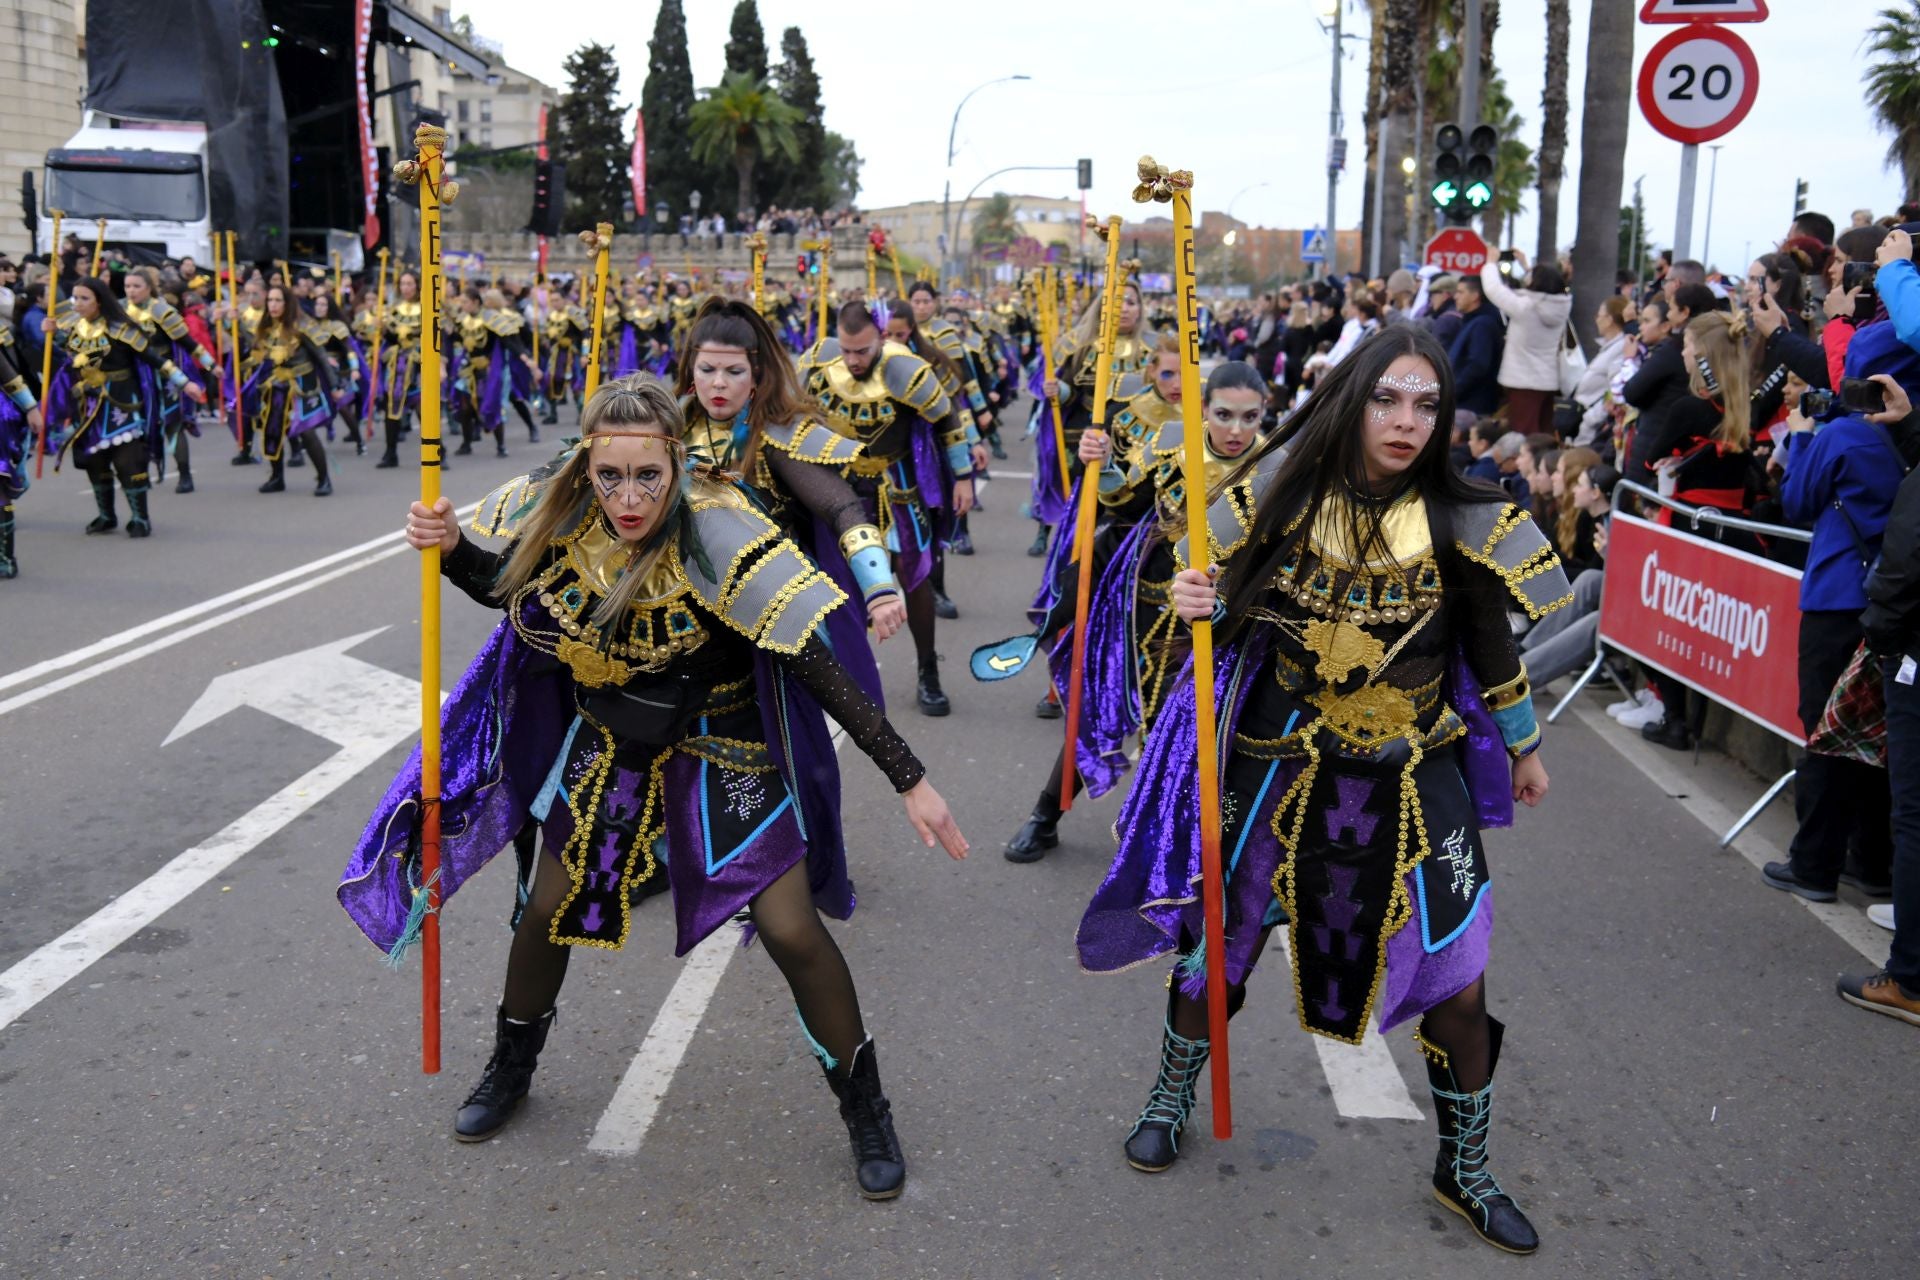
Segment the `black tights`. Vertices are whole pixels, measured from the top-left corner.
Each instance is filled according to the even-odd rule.
[[[844,1068],[866,1037],[853,981],[845,959],[812,903],[804,859],[756,896],[749,905],[752,922],[769,955],[787,981],[808,1033]],[[570,886],[570,878],[556,858],[540,854],[532,891],[514,935],[510,951],[502,1005],[507,1018],[525,1022],[537,1020],[553,1008],[565,978],[572,947],[550,941],[549,927]]]
[[[143,440],[135,440],[122,443],[105,452],[92,455],[82,465],[96,489],[104,485],[110,488],[113,478],[117,476],[121,489],[131,495],[144,493],[149,486],[147,443]]]
[[[934,645],[936,618],[934,611],[933,584],[930,578],[906,593],[905,600],[908,629],[913,639],[919,665],[923,667],[930,665],[936,660]]]

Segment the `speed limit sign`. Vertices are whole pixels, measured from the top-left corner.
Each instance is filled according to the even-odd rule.
[[[1645,117],[1659,133],[1684,144],[1707,143],[1728,133],[1744,119],[1757,97],[1760,70],[1751,48],[1736,34],[1720,26],[1699,24],[1678,28],[1650,49],[1638,77],[1638,100]]]

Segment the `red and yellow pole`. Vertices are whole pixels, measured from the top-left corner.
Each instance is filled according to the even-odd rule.
[[[35,479],[42,478],[48,427],[44,408],[48,402],[51,382],[60,266],[61,260],[60,245],[61,225],[64,215],[61,210],[49,210],[53,219],[51,247],[49,255],[50,275],[44,300],[45,318],[43,324],[40,396],[42,419],[36,440]]]
[[[1091,554],[1098,504],[1098,473],[1089,469],[1082,473],[1076,516],[1073,559],[1077,566],[1074,625],[1065,730],[1060,806],[1062,813],[1070,810],[1077,783],[1077,741],[1084,696],[1087,629],[1094,567]],[[1110,391],[1113,352],[1123,285],[1119,263],[1121,218],[1113,215],[1099,231],[1106,241],[1106,272],[1099,323],[1099,338],[1090,430],[1104,430]]]
[[[1211,1046],[1211,1074],[1214,1132],[1218,1140],[1232,1137],[1223,875],[1212,620],[1202,618],[1191,625],[1197,727],[1203,912],[1207,967],[1207,1000]],[[1182,476],[1189,546],[1194,568],[1211,561],[1202,401],[1190,171],[1170,172],[1143,156],[1136,198],[1172,202],[1180,343],[1183,435]]]
[[[229,314],[228,332],[235,422],[241,448],[244,453],[249,445],[250,433],[241,408],[240,353],[240,284],[237,263],[237,232],[229,230],[224,233],[229,268],[232,273],[231,282],[232,303]]]

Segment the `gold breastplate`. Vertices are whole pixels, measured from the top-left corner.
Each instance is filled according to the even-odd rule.
[[[590,688],[623,683],[636,673],[662,671],[675,657],[696,651],[710,637],[691,605],[692,591],[673,547],[658,558],[611,638],[591,616],[619,578],[629,559],[626,545],[608,529],[596,505],[575,531],[560,541],[563,554],[518,594],[512,616],[522,638],[568,665],[578,683]],[[534,598],[559,628],[558,638],[527,630],[521,616],[527,598]]]

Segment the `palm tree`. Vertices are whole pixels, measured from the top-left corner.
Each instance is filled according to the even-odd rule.
[[[1900,166],[1906,199],[1920,199],[1920,0],[1905,0],[1904,7],[1895,4],[1880,11],[1878,23],[1866,34],[1868,52],[1879,57],[1869,71],[1865,87],[1867,104],[1872,108],[1882,128],[1894,135],[1887,152],[1888,163]]]
[[[996,191],[980,207],[970,220],[971,238],[974,253],[985,258],[989,249],[997,249],[1004,258],[1006,248],[1019,238],[1020,234],[1012,201],[1007,193]]]
[[[1482,120],[1493,126],[1501,140],[1495,156],[1494,201],[1482,212],[1483,230],[1489,246],[1497,250],[1504,244],[1506,228],[1513,219],[1525,212],[1524,199],[1526,189],[1534,185],[1537,175],[1532,150],[1520,137],[1525,121],[1516,112],[1501,77],[1496,73],[1484,82],[1482,96]]]
[[[731,72],[692,107],[688,119],[696,161],[705,164],[733,163],[737,178],[737,211],[743,214],[755,209],[754,170],[761,155],[775,151],[791,163],[799,159],[798,125],[803,121],[802,113],[782,99],[769,82],[738,72]]]
[[[1542,104],[1543,116],[1542,140],[1538,155],[1539,223],[1535,261],[1552,263],[1556,258],[1559,201],[1567,139],[1570,17],[1570,0],[1546,0],[1547,44]]]
[[[1589,356],[1598,347],[1592,317],[1601,300],[1612,293],[1615,272],[1619,269],[1617,228],[1624,187],[1624,161],[1630,117],[1634,70],[1632,54],[1636,19],[1631,5],[1593,4],[1588,27],[1586,77],[1583,100],[1582,148],[1577,200],[1578,214],[1573,251],[1574,323]]]

